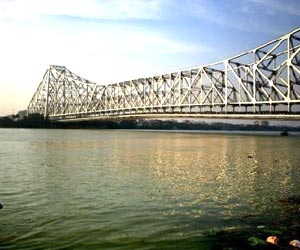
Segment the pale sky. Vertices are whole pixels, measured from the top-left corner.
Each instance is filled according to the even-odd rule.
[[[50,64],[65,66],[75,73],[85,78],[100,84],[104,84],[133,79],[211,63],[253,48],[290,31],[300,26],[300,0],[0,0],[0,116],[26,109],[44,74]]]

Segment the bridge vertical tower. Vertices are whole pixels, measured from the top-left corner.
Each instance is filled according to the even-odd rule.
[[[45,95],[46,95],[45,105],[44,118],[48,118],[48,114],[49,116],[48,112],[49,98],[49,92],[50,76],[50,68],[49,68],[46,73],[47,77],[45,80],[46,81],[45,85],[46,83],[46,91]]]

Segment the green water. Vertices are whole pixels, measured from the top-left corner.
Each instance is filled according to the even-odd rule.
[[[286,220],[285,216],[289,217],[289,212],[279,199],[300,194],[300,138],[256,135],[208,134],[201,133],[93,130],[34,130],[0,129],[0,203],[4,206],[0,211],[0,249],[215,249],[222,248],[218,232],[240,232],[255,231],[258,225],[280,228],[279,223],[273,224],[274,220]]]

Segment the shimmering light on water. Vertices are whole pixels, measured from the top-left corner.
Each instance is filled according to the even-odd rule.
[[[179,249],[208,249],[214,245],[213,240],[206,238],[210,232],[227,229],[241,229],[249,227],[249,222],[246,218],[253,218],[266,221],[282,214],[282,207],[276,202],[279,198],[299,194],[300,186],[300,170],[299,137],[216,134],[92,130],[20,130],[0,129],[0,202],[5,206],[0,212],[0,249]]]

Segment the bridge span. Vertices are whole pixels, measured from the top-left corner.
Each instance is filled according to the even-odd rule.
[[[28,113],[39,113],[51,119],[61,121],[105,119],[105,120],[120,119],[177,118],[181,117],[190,118],[199,118],[262,119],[300,120],[300,27],[276,39],[236,56],[211,64],[183,70],[105,85],[96,84],[77,75],[63,66],[50,65],[42,79],[28,106]]]

